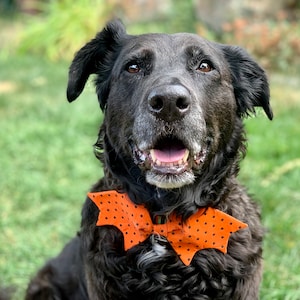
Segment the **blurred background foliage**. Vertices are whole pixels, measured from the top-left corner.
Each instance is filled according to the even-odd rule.
[[[241,168],[240,179],[257,198],[262,208],[262,218],[267,231],[264,247],[264,275],[261,291],[261,300],[300,300],[300,220],[299,216],[300,198],[299,180],[300,176],[300,125],[300,0],[125,0],[0,0],[0,140],[1,145],[0,170],[0,286],[16,288],[15,300],[22,299],[29,279],[46,260],[59,252],[68,239],[74,235],[80,223],[80,209],[87,190],[103,173],[93,155],[91,146],[95,141],[102,118],[91,81],[87,85],[79,100],[71,106],[66,102],[65,91],[69,64],[75,52],[112,18],[121,18],[131,34],[150,32],[195,32],[206,38],[224,43],[237,44],[246,48],[266,69],[270,79],[271,102],[276,117],[271,123],[259,111],[256,118],[245,119],[249,142],[247,156]]]
[[[207,38],[216,40],[223,43],[236,44],[243,46],[261,61],[260,62],[269,70],[284,70],[285,68],[298,67],[300,60],[300,25],[298,21],[300,16],[300,0],[279,0],[275,2],[271,0],[256,0],[250,1],[230,0],[226,1],[220,0],[184,0],[167,0],[163,1],[153,0],[76,0],[2,0],[0,8],[10,19],[12,15],[19,16],[23,11],[22,26],[19,32],[19,43],[17,49],[20,53],[29,52],[42,55],[56,61],[63,59],[69,60],[82,44],[92,38],[103,26],[108,19],[115,17],[122,18],[131,33],[137,33],[149,31],[170,33],[179,31],[194,32]]]
[[[92,36],[96,32],[103,26],[105,20],[109,14],[112,7],[103,0],[53,0],[55,1],[37,2],[35,7],[31,7],[35,11],[39,11],[30,20],[26,21],[26,28],[22,34],[20,45],[18,49],[21,53],[30,52],[34,54],[42,54],[51,60],[70,59],[75,51],[79,49],[83,42],[87,42]]]

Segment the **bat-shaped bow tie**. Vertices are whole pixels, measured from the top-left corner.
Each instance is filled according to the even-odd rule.
[[[167,218],[167,222],[163,224],[153,224],[148,211],[143,205],[135,205],[129,198],[127,194],[119,193],[115,191],[105,191],[103,192],[89,193],[88,196],[96,205],[100,210],[96,226],[109,225],[115,226],[123,233],[125,250],[127,250],[148,238],[152,234],[165,237],[185,265],[189,265],[196,252],[203,249],[210,248],[218,249],[225,254],[227,251],[227,246],[230,234],[248,226],[246,224],[223,212],[217,209],[211,208],[201,208],[184,222],[179,216],[172,214]]]

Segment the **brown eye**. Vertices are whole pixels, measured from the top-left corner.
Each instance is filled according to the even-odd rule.
[[[203,63],[202,61],[197,69],[198,71],[206,73],[212,71],[213,69],[213,68],[209,62],[205,61],[203,61]]]
[[[127,71],[130,73],[138,73],[140,70],[140,66],[139,68],[138,64],[131,64],[127,66]]]

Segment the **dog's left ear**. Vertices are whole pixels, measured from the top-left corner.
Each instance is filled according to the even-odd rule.
[[[234,88],[234,92],[238,107],[238,113],[241,117],[250,113],[255,113],[255,107],[262,107],[270,120],[273,120],[273,113],[269,101],[270,96],[268,80],[264,71],[250,56],[244,49],[236,46],[222,45],[222,49],[226,59],[228,61],[232,77],[232,83]]]

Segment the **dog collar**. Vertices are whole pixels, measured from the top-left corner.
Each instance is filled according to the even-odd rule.
[[[153,224],[148,211],[143,205],[136,205],[132,203],[127,194],[119,193],[115,191],[105,191],[103,192],[89,193],[88,196],[96,205],[100,210],[96,226],[111,225],[116,227],[123,233],[125,251],[145,240],[151,235],[156,235],[165,237],[185,265],[189,265],[197,251],[209,248],[214,248],[226,254],[228,242],[231,234],[239,230],[247,227],[248,225],[217,209],[211,208],[201,208],[183,223],[181,218],[174,213],[169,216],[163,225],[159,220],[158,224]]]

